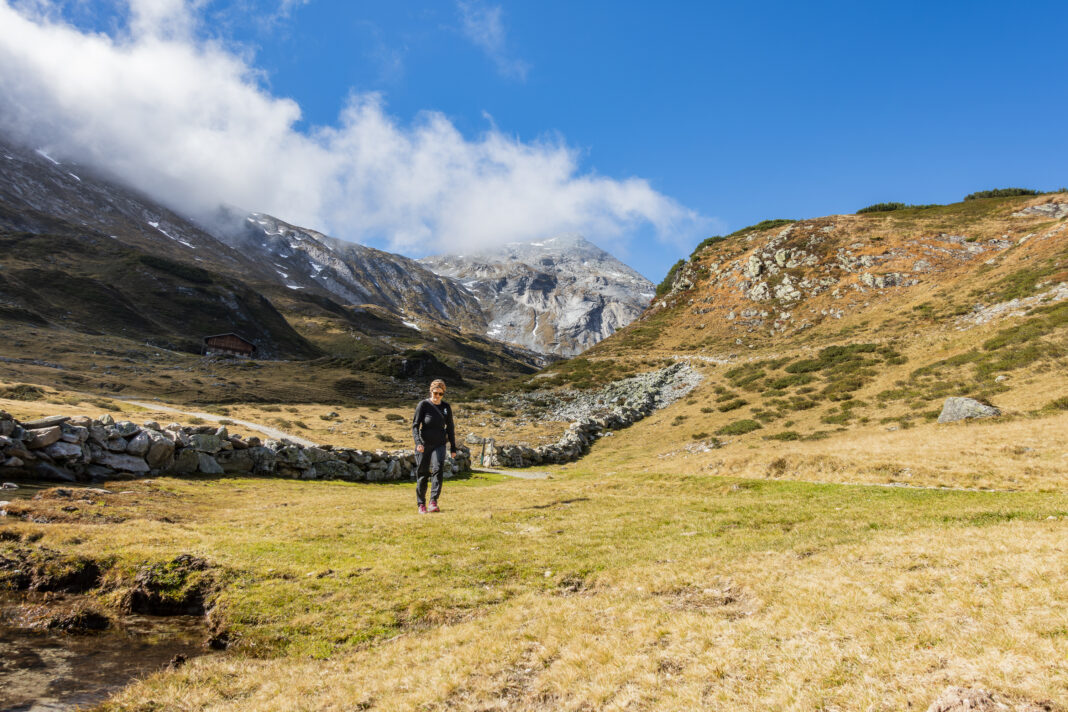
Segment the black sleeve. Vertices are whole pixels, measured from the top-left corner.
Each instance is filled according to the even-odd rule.
[[[420,428],[422,420],[422,414],[424,401],[420,401],[415,410],[412,423],[412,433],[414,442],[416,446],[424,444],[421,437]]]
[[[451,449],[454,453],[457,449],[455,441],[455,431],[453,417],[453,409],[451,405],[446,408],[446,417],[445,415],[446,423],[446,432],[448,440],[451,446]]]

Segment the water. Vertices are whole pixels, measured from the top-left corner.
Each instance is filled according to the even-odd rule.
[[[191,658],[205,653],[204,642],[208,635],[203,618],[188,616],[159,617],[147,616],[127,616],[115,629],[96,634],[80,635],[57,633],[36,633],[0,625],[0,712],[39,712],[67,710],[100,702],[131,682],[164,668],[178,654]]]
[[[11,481],[10,484],[16,485],[16,489],[0,489],[0,501],[4,500],[27,499],[34,497],[39,493],[45,490],[57,487],[74,490],[98,487],[101,485],[95,485],[84,483],[57,483],[27,482]],[[108,488],[112,491],[117,491],[112,488]]]

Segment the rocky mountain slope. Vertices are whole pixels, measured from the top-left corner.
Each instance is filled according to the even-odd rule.
[[[638,273],[579,235],[563,235],[537,242],[508,244],[496,249],[472,254],[435,256],[422,259],[421,263],[438,274],[455,278],[478,297],[488,323],[488,335],[538,351],[566,356],[578,354],[636,319],[654,295],[653,285]]]
[[[978,198],[955,204],[791,221],[772,221],[703,242],[673,274],[669,288],[639,319],[576,358],[551,366],[518,386],[535,394],[550,388],[592,389],[673,360],[685,360],[701,370],[707,380],[701,390],[613,442],[621,460],[648,461],[650,447],[657,458],[711,463],[725,447],[743,460],[764,439],[778,444],[834,438],[838,433],[876,438],[890,431],[928,425],[934,429],[948,397],[968,397],[996,405],[1007,418],[1050,418],[1068,409],[1068,392],[1063,375],[1068,365],[1068,193],[1028,196]]]
[[[257,343],[259,357],[300,359],[331,355],[347,359],[349,371],[366,371],[370,380],[382,376],[416,378],[427,368],[446,368],[448,373],[480,380],[529,372],[545,361],[540,355],[481,336],[484,326],[476,299],[449,279],[441,278],[406,258],[342,242],[259,215],[239,220],[240,230],[209,230],[86,167],[65,163],[41,151],[0,142],[0,325],[7,333],[3,357],[35,360],[41,355],[17,351],[74,340],[73,334],[117,337],[178,352],[198,353],[203,336],[234,331]],[[37,329],[58,330],[49,342]],[[212,233],[225,234],[228,244]]]
[[[317,355],[317,349],[295,332],[269,300],[249,284],[250,280],[270,282],[278,277],[244,257],[186,219],[128,189],[94,175],[88,168],[60,163],[46,153],[0,143],[0,240],[3,244],[0,278],[0,317],[35,326],[52,325],[86,332],[122,335],[182,350],[198,350],[202,336],[236,330],[257,342],[264,357],[305,357]]]
[[[440,277],[411,259],[365,246],[332,238],[316,231],[292,225],[266,214],[252,213],[245,221],[241,230],[221,236],[232,246],[259,263],[273,269],[289,289],[305,289],[317,287],[348,305],[375,304],[418,322],[437,322],[470,331],[485,332],[486,322],[476,298],[452,280]]]

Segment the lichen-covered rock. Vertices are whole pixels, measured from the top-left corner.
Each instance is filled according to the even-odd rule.
[[[938,419],[937,423],[946,423],[955,422],[967,419],[976,419],[1000,416],[1002,412],[994,406],[966,397],[949,397],[945,402],[941,413]]]

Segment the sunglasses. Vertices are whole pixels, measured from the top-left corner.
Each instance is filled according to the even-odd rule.
[[[433,395],[444,395],[445,392],[441,390],[435,390],[430,392]]]

